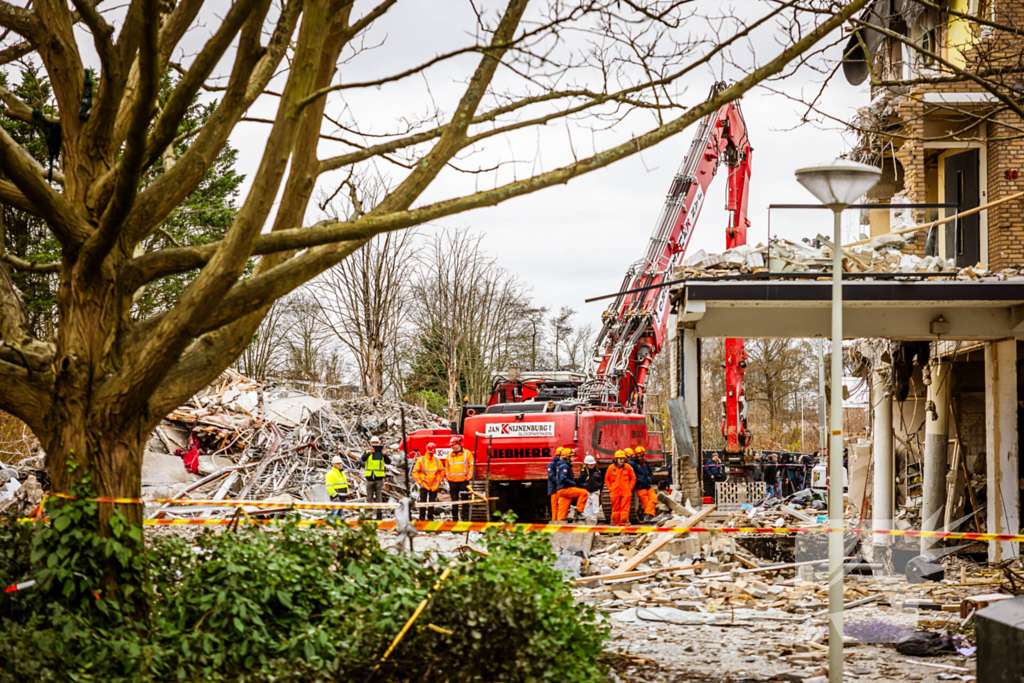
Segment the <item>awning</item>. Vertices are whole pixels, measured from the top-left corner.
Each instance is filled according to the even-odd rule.
[[[847,281],[843,283],[843,326],[845,339],[879,337],[903,340],[990,340],[1014,337],[1024,339],[1024,280],[1011,281]],[[704,282],[696,280],[688,282],[677,292],[677,320],[680,327],[693,329],[698,337],[749,337],[792,338],[827,337],[831,336],[831,282],[739,281]],[[948,330],[939,335],[933,329]]]

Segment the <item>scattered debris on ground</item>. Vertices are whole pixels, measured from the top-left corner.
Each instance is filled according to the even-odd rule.
[[[703,680],[803,681],[815,683],[827,674],[828,581],[825,554],[804,562],[768,563],[744,547],[751,534],[700,534],[675,539],[649,552],[660,540],[657,533],[627,537],[597,535],[574,589],[578,602],[592,605],[608,615],[612,630],[612,666],[620,680],[650,681]],[[947,579],[914,584],[901,574],[887,575],[881,566],[863,573],[850,557],[844,587],[847,680],[938,680],[941,672],[951,677],[942,680],[973,680],[976,665],[973,618],[979,608],[1011,599],[1014,592],[1024,592],[1001,569],[985,568],[948,555],[941,558]],[[708,526],[720,527],[736,514],[718,512]],[[672,518],[662,524],[689,527],[689,519]],[[643,556],[641,563],[628,561]]]

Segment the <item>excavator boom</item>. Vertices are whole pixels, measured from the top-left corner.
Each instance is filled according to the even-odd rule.
[[[728,172],[726,248],[745,245],[749,221],[747,215],[748,189],[751,170],[752,152],[739,102],[729,102],[702,120],[687,155],[672,182],[645,256],[630,267],[616,297],[602,316],[602,326],[595,344],[595,367],[592,378],[581,386],[580,396],[589,403],[632,413],[643,413],[645,386],[651,365],[664,344],[669,313],[668,288],[662,286],[683,258],[711,183],[722,166]],[[742,339],[728,339],[726,343],[726,392],[723,430],[729,452],[741,452],[750,440],[746,433],[743,380],[746,358]],[[725,86],[718,83],[712,91],[712,97]]]

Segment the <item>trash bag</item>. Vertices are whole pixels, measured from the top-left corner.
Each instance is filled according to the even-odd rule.
[[[908,581],[913,584],[919,584],[928,581],[941,581],[944,577],[944,568],[939,561],[939,557],[933,554],[923,554],[915,557],[908,561],[906,567],[905,574]]]
[[[937,632],[927,631],[915,631],[900,638],[895,645],[895,649],[902,654],[910,656],[932,656],[945,653],[956,652],[952,639]]]

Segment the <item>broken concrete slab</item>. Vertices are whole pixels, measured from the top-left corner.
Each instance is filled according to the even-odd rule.
[[[147,451],[143,454],[142,479],[142,485],[162,485],[191,482],[196,480],[195,476],[188,473],[185,469],[182,458],[177,456]]]

